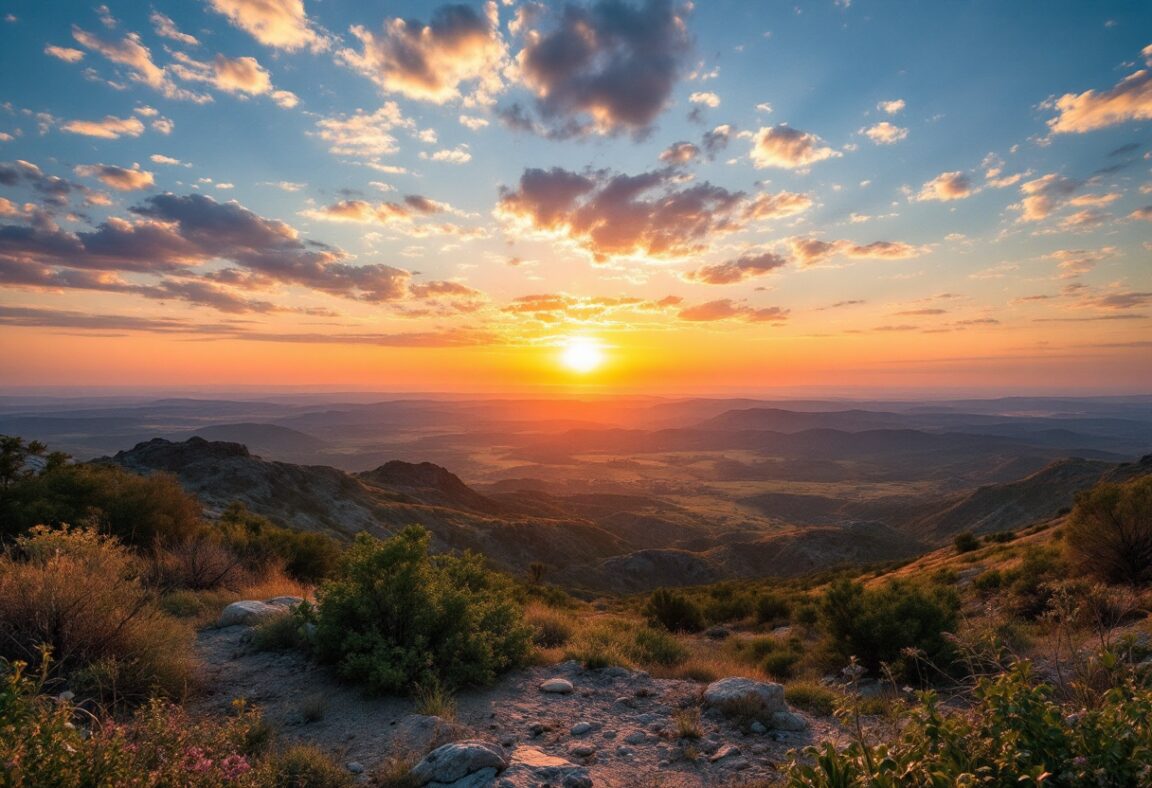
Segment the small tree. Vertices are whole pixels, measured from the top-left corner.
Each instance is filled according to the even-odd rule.
[[[1065,540],[1071,558],[1087,572],[1107,582],[1141,584],[1152,583],[1152,474],[1123,483],[1101,483],[1079,496],[1067,522]]]
[[[654,626],[661,626],[672,632],[697,632],[704,628],[705,622],[703,612],[699,605],[682,593],[661,588],[652,593],[643,611],[646,618]]]
[[[25,442],[23,438],[12,436],[0,435],[0,489],[7,490],[13,482],[31,475],[31,471],[25,468],[27,459],[32,456],[42,456],[46,450],[46,446],[38,441]]]

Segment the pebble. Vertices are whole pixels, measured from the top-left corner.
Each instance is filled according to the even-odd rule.
[[[616,749],[617,756],[626,757],[631,757],[635,751],[633,749],[624,745],[618,745]]]
[[[365,767],[361,763],[353,761],[346,764],[346,767],[349,772],[353,774],[361,774],[365,772]]]
[[[570,753],[575,757],[579,757],[581,758],[588,757],[596,753],[597,749],[596,746],[590,743],[581,743],[570,748]]]
[[[643,731],[638,729],[629,732],[624,738],[625,743],[636,745],[644,743],[647,739],[647,734]]]
[[[767,733],[767,729],[759,720],[751,722],[750,729],[753,734],[761,735]]]
[[[722,747],[709,757],[710,762],[714,763],[726,758],[738,756],[741,754],[740,748],[734,745],[729,744]]]
[[[610,740],[614,739],[617,735],[617,731],[613,730],[607,730],[602,733],[603,738]]]
[[[543,723],[536,722],[531,725],[529,729],[530,733],[532,737],[536,737],[540,735],[549,729]]]
[[[577,723],[571,727],[570,734],[574,736],[581,736],[590,732],[593,726],[589,723],[585,721]]]

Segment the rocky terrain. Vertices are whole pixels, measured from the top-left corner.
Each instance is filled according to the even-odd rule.
[[[367,783],[373,773],[406,770],[441,745],[457,743],[420,768],[430,784],[521,786],[685,786],[737,785],[772,778],[790,750],[814,741],[838,740],[839,733],[832,724],[786,709],[779,685],[732,679],[709,684],[653,678],[646,673],[614,667],[588,671],[573,661],[509,673],[494,686],[457,695],[455,719],[416,714],[412,700],[368,696],[358,689],[341,683],[296,652],[258,652],[251,649],[249,628],[240,624],[201,630],[196,646],[206,693],[192,701],[191,710],[223,714],[238,697],[258,706],[284,742],[305,741],[337,754],[346,767]],[[735,707],[752,710],[769,724],[729,717]],[[682,724],[694,735],[680,736]]]

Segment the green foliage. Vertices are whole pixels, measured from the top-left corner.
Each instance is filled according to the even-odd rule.
[[[661,588],[652,593],[643,611],[644,616],[654,626],[661,626],[672,632],[696,632],[702,630],[705,624],[704,614],[699,605],[683,593]]]
[[[1011,596],[1009,608],[1016,614],[1032,621],[1048,611],[1057,583],[1068,576],[1067,566],[1055,548],[1031,545],[1026,548],[1018,566],[1003,573],[1004,586]]]
[[[888,664],[899,674],[907,672],[906,649],[914,649],[936,665],[944,666],[951,662],[951,646],[944,633],[955,630],[960,602],[953,590],[937,586],[924,588],[906,582],[894,581],[878,589],[866,589],[861,584],[839,579],[828,588],[821,602],[821,612],[833,649],[844,659],[854,656],[869,671],[878,672],[882,663]]]
[[[297,744],[271,756],[262,764],[257,773],[262,784],[282,788],[343,788],[354,784],[348,772],[323,751],[313,745]]]
[[[566,645],[572,638],[575,632],[575,627],[569,615],[540,605],[529,606],[525,618],[526,622],[532,627],[532,634],[533,643],[541,648],[556,648]]]
[[[1051,785],[1094,785],[1127,786],[1147,785],[1152,774],[1152,691],[1129,681],[1107,691],[1086,709],[1070,709],[1054,700],[1052,686],[1035,680],[1027,663],[1018,663],[1005,673],[978,682],[970,710],[945,712],[933,693],[924,693],[898,739],[885,743],[870,744],[859,731],[856,741],[840,752],[830,743],[805,749],[803,760],[794,755],[787,772],[788,785],[809,788],[897,788],[902,786]]]
[[[980,540],[971,531],[966,531],[955,535],[953,542],[957,553],[964,553],[974,551],[980,547]]]
[[[174,544],[193,537],[200,530],[200,507],[196,500],[182,489],[176,479],[169,474],[135,475],[115,466],[96,464],[52,466],[41,474],[17,480],[7,488],[0,504],[0,521],[4,536],[14,537],[39,524],[55,525],[85,523],[116,537],[129,546],[151,548],[155,543]]]
[[[1152,475],[1147,475],[1121,484],[1103,483],[1080,495],[1067,522],[1065,539],[1069,555],[1083,570],[1106,582],[1144,585],[1152,582]]]
[[[26,467],[28,459],[33,456],[42,456],[46,450],[46,446],[38,441],[25,442],[22,438],[14,436],[0,435],[0,490],[6,491],[15,481],[33,476],[33,471]]]
[[[288,611],[266,617],[257,623],[252,629],[251,635],[253,646],[260,651],[286,651],[301,647],[305,644],[305,638],[302,631],[303,626],[299,618]]]
[[[988,533],[984,535],[983,539],[985,544],[1002,544],[1010,542],[1016,538],[1016,534],[1011,530]]]
[[[832,716],[841,698],[840,694],[831,688],[812,682],[792,682],[785,685],[785,700],[789,705],[819,716]]]
[[[794,651],[780,651],[768,655],[762,663],[762,670],[776,681],[784,681],[793,677],[796,664],[801,660],[801,654]]]
[[[335,541],[323,534],[297,531],[277,526],[265,518],[250,512],[239,502],[234,502],[224,512],[214,528],[216,538],[252,569],[260,569],[271,561],[281,562],[288,575],[303,583],[316,583],[332,575],[339,561],[340,549]]]
[[[27,676],[24,662],[0,662],[0,784],[14,788],[41,786],[84,788],[91,786],[187,786],[196,787],[285,785],[263,777],[252,767],[268,742],[268,730],[256,712],[238,703],[232,716],[222,719],[191,719],[178,707],[155,699],[140,708],[126,724],[101,721],[64,699],[44,695],[47,665],[36,678]]]
[[[671,635],[667,631],[645,627],[637,631],[634,640],[633,654],[637,662],[644,665],[656,665],[664,667],[673,667],[681,664],[688,659],[688,650]]]
[[[497,674],[521,663],[527,655],[532,631],[525,626],[510,583],[503,577],[485,569],[478,555],[430,555],[428,531],[413,525],[384,542],[362,533],[344,556],[336,577],[318,588],[316,607],[303,609],[302,615],[317,624],[313,647],[318,659],[334,665],[342,676],[366,684],[371,690],[384,693],[410,691],[414,685],[437,681],[449,688],[490,683]]]
[[[191,677],[190,653],[191,629],[164,614],[141,581],[141,561],[116,540],[87,529],[53,529],[39,525],[0,555],[0,658],[24,661],[39,666],[44,648],[52,654],[54,676],[68,679],[74,690],[93,694],[104,704],[141,700],[156,691],[173,696],[182,694]]]
[[[756,599],[745,590],[737,588],[733,584],[725,583],[713,586],[709,590],[709,597],[703,607],[703,612],[706,622],[716,624],[727,623],[741,620],[750,617],[756,610]]]
[[[787,596],[774,592],[765,592],[756,602],[756,617],[758,623],[771,625],[787,621],[791,612],[791,604]]]

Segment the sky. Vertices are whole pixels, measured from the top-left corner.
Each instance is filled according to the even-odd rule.
[[[587,3],[364,3],[335,0],[193,0],[97,4],[8,0],[0,4],[0,386],[322,386],[402,391],[542,391],[657,394],[908,391],[1131,393],[1152,391],[1152,7],[1148,2],[827,0],[798,3],[611,0]]]

